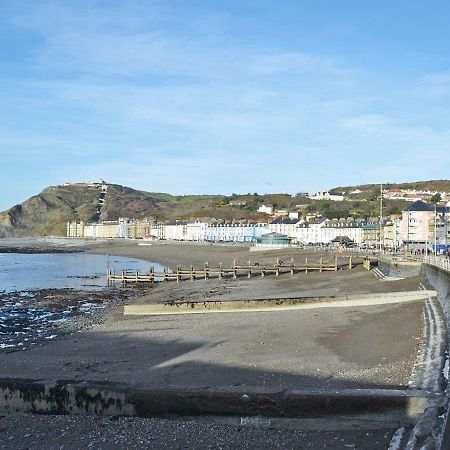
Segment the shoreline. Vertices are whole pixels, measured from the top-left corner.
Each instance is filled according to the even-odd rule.
[[[252,335],[265,323],[259,333],[270,334],[272,345],[277,345],[279,354],[273,361],[267,359],[267,364],[275,364],[273,379],[286,380],[287,386],[295,379],[287,374],[281,375],[276,372],[276,364],[286,365],[302,379],[315,383],[327,383],[325,373],[338,385],[345,384],[344,380],[338,381],[346,372],[354,377],[357,385],[394,385],[406,385],[411,371],[417,349],[415,340],[405,340],[404,335],[415,336],[420,332],[420,321],[417,313],[423,308],[420,301],[413,306],[387,305],[354,307],[338,312],[336,308],[327,311],[261,313],[257,317],[246,313],[201,316],[194,318],[180,317],[176,319],[159,317],[154,319],[124,316],[122,307],[132,299],[134,305],[189,302],[223,301],[304,297],[333,297],[357,294],[376,294],[417,290],[422,279],[417,277],[387,282],[383,282],[359,265],[354,269],[323,273],[318,272],[287,274],[279,276],[216,279],[162,283],[156,283],[141,289],[131,286],[115,289],[119,301],[106,305],[104,320],[91,324],[74,339],[58,339],[41,349],[27,351],[27,358],[41,366],[41,376],[48,378],[47,367],[39,362],[46,359],[48,364],[58,366],[57,361],[67,359],[69,353],[75,359],[111,360],[107,379],[121,381],[132,365],[135,369],[135,383],[151,375],[160,382],[165,370],[153,371],[142,359],[147,339],[158,341],[171,338],[167,345],[177,354],[181,343],[203,347],[203,343],[194,344],[201,334],[205,343],[218,333],[218,341],[230,342],[227,352],[229,363],[237,364],[235,376],[248,376],[239,367],[243,358],[255,359],[254,365],[264,367],[265,353],[247,353],[244,348],[252,348],[261,338]],[[90,242],[82,249],[87,253],[115,255],[162,263],[172,267],[178,264],[199,266],[208,260],[210,267],[223,263],[255,261],[255,255],[249,253],[249,247],[176,243],[165,243],[149,246],[138,246],[139,241]],[[334,258],[334,254],[287,249],[257,253],[257,260],[264,264],[273,263],[278,258],[288,261],[292,257],[299,261],[305,258]],[[303,368],[299,366],[289,335],[297,336],[298,343],[308,339],[313,353],[306,357],[314,366]],[[72,362],[67,373],[65,365],[51,370],[61,378],[97,379],[97,372],[88,365],[86,371],[73,373],[70,369],[79,363]],[[378,342],[370,351],[362,344],[368,328],[377,336]],[[315,363],[321,368],[325,360],[333,361],[337,368],[323,366],[324,373],[317,379],[313,376]],[[219,365],[214,370],[218,381],[226,377],[219,369],[221,358],[215,351],[210,355]],[[117,350],[129,362],[123,366],[112,366]],[[372,324],[390,323],[392,328],[381,331]],[[287,329],[282,334],[271,328],[276,324]],[[201,351],[196,357],[200,368],[204,362]],[[129,347],[122,348],[127,340],[134,349],[131,356]],[[316,317],[321,317],[315,328],[309,329]],[[390,344],[392,340],[403,342],[392,349]],[[189,323],[196,324],[197,331],[193,335]],[[179,376],[183,383],[188,382],[182,371]],[[239,339],[250,340],[243,348]],[[354,341],[348,337],[353,326]],[[189,380],[202,379],[198,373]],[[246,328],[248,323],[253,323],[254,330]],[[255,371],[255,380],[262,375]],[[119,337],[128,336],[123,343]],[[106,352],[97,353],[104,346]],[[174,378],[176,372],[168,369]],[[398,323],[397,315],[404,320]],[[165,322],[174,325],[165,327]],[[73,354],[74,345],[78,351]],[[153,358],[160,359],[156,353]]]
[[[147,286],[142,290],[133,286],[116,289],[117,301],[104,308],[104,319],[81,330],[68,333],[41,346],[35,346],[24,353],[17,351],[0,354],[0,377],[48,380],[69,380],[73,384],[118,383],[131,390],[137,386],[167,390],[177,386],[201,391],[235,389],[252,392],[256,387],[264,391],[298,389],[308,391],[321,390],[325,393],[343,389],[359,392],[363,389],[407,390],[423,338],[423,300],[404,304],[357,306],[311,310],[167,316],[124,316],[122,307],[131,301],[133,305],[171,303],[271,299],[299,297],[336,297],[354,294],[379,294],[417,290],[423,279],[419,276],[388,282],[382,281],[359,264],[351,271],[344,267],[336,272],[283,274],[279,276],[230,278],[162,283]],[[140,241],[112,241],[77,243],[81,252],[135,258],[174,267],[178,264],[200,266],[207,261],[211,267],[223,264],[254,262],[273,264],[277,259],[301,261],[334,258],[335,254],[291,249],[250,253],[249,247],[166,242],[144,246],[137,245]],[[85,420],[85,424],[106,423],[107,418],[78,418],[67,416],[66,421]],[[126,424],[147,423],[153,419],[128,418]],[[384,435],[388,441],[397,428],[395,424]],[[27,423],[36,422],[35,416],[21,416]],[[73,251],[74,246],[64,246]]]

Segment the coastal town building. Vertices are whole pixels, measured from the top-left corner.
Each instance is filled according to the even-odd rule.
[[[309,198],[313,200],[320,200],[339,201],[344,201],[344,194],[338,192],[330,191],[320,191],[313,195],[308,197]]]
[[[420,201],[416,201],[403,210],[402,216],[385,219],[382,224],[374,217],[370,220],[336,219],[329,219],[312,215],[305,219],[284,217],[269,221],[268,223],[247,221],[218,221],[213,219],[184,221],[178,220],[159,222],[149,219],[138,219],[121,218],[116,221],[85,222],[81,221],[68,222],[66,231],[67,237],[80,238],[108,238],[141,239],[151,236],[151,239],[165,240],[227,243],[245,243],[256,244],[264,234],[275,233],[286,236],[290,243],[308,245],[324,244],[357,245],[363,247],[382,247],[392,249],[419,250],[436,248],[445,249],[450,245],[450,208],[437,206]]]
[[[383,245],[385,248],[398,249],[401,247],[402,243],[401,231],[402,227],[402,219],[395,219],[393,220],[389,220],[384,223],[383,228],[382,235],[383,241]]]
[[[366,245],[370,247],[378,247],[380,244],[381,232],[382,228],[379,222],[367,222],[362,225],[362,242]]]
[[[297,243],[308,244],[319,244],[324,242],[323,238],[322,229],[325,225],[328,219],[324,218],[319,218],[314,220],[306,221],[297,225],[297,237],[296,239]]]
[[[75,221],[71,222],[67,222],[66,231],[66,235],[67,237],[80,238],[84,237],[84,226],[85,222],[84,221],[76,222],[78,221]]]
[[[351,242],[357,244],[362,244],[364,240],[363,237],[363,223],[351,220],[350,221],[344,220],[333,220],[325,222],[322,228],[322,238],[324,243],[334,242]]]
[[[446,201],[449,197],[449,193],[441,191],[430,191],[410,189],[402,189],[396,188],[383,191],[383,196],[385,199],[396,200],[400,200],[414,202],[419,200],[424,201],[429,201],[434,195],[439,194],[442,200]]]
[[[268,224],[260,223],[241,223],[237,222],[233,223],[221,222],[207,225],[206,232],[206,236],[205,240],[209,242],[224,242],[255,243],[258,238],[269,231]]]
[[[272,215],[274,210],[272,205],[266,205],[262,204],[258,209],[258,212],[264,213],[270,215]]]
[[[264,234],[257,240],[256,247],[269,248],[276,249],[285,247],[290,244],[291,240],[287,235],[279,233],[273,232],[269,232],[271,233]]]
[[[433,207],[420,200],[418,200],[402,211],[402,231],[401,233],[403,245],[408,249],[426,249],[430,242],[430,229],[434,221],[435,216],[435,212]]]
[[[286,235],[292,239],[297,239],[297,227],[300,223],[300,219],[280,219],[272,221],[268,224],[269,232],[273,232]]]

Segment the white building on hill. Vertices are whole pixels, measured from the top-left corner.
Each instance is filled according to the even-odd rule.
[[[321,200],[338,201],[342,201],[344,200],[344,196],[342,193],[325,191],[320,191],[313,195],[308,197],[309,198],[315,200]]]

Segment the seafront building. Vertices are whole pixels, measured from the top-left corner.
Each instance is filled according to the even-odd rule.
[[[255,243],[264,234],[269,232],[269,226],[265,223],[233,222],[219,222],[217,223],[209,224],[206,228],[205,241],[212,242],[225,242],[248,243]]]
[[[79,221],[67,222],[66,233],[66,237],[83,238],[116,238],[137,239],[141,238],[150,233],[152,224],[153,222],[149,220],[137,220],[125,218],[121,218],[117,221],[111,221],[89,222]]]
[[[436,246],[448,246],[450,243],[450,226],[449,228],[450,212],[448,207],[436,207],[419,200],[415,202],[403,210],[402,215],[401,235],[403,244],[407,249],[420,250]]]
[[[238,221],[197,220],[185,221],[177,220],[158,222],[148,219],[137,219],[121,218],[117,221],[88,222],[67,222],[67,236],[82,238],[112,238],[190,241],[220,243],[244,243],[255,244],[261,241],[261,237],[271,233],[286,236],[290,243],[300,245],[332,245],[370,247],[382,247],[390,249],[413,251],[436,248],[445,250],[450,244],[450,208],[436,207],[417,200],[402,211],[402,216],[383,220],[382,224],[378,221],[346,219],[328,219],[323,217],[291,218],[277,218],[264,222]]]

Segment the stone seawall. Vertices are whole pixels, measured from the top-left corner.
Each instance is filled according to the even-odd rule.
[[[408,278],[406,277],[418,276],[421,272],[421,263],[416,261],[395,261],[388,259],[380,258],[378,262],[378,269],[384,274],[389,277]]]
[[[443,269],[427,264],[423,264],[421,270],[421,274],[425,279],[428,285],[437,291],[439,300],[444,311],[446,318],[447,324],[447,328],[450,329],[449,324],[450,326],[450,273]]]
[[[437,291],[440,304],[445,315],[447,330],[450,330],[450,273],[443,269],[429,264],[423,264],[420,273],[426,281],[427,285]],[[447,403],[445,418],[445,423],[443,427],[443,434],[441,442],[440,449],[446,449],[450,448],[450,434],[449,411],[449,407],[450,403]],[[447,363],[444,369],[444,375],[447,379],[448,384],[448,358]],[[449,336],[447,333],[447,349],[450,348],[450,343]],[[447,384],[446,395],[449,396],[449,389]]]

